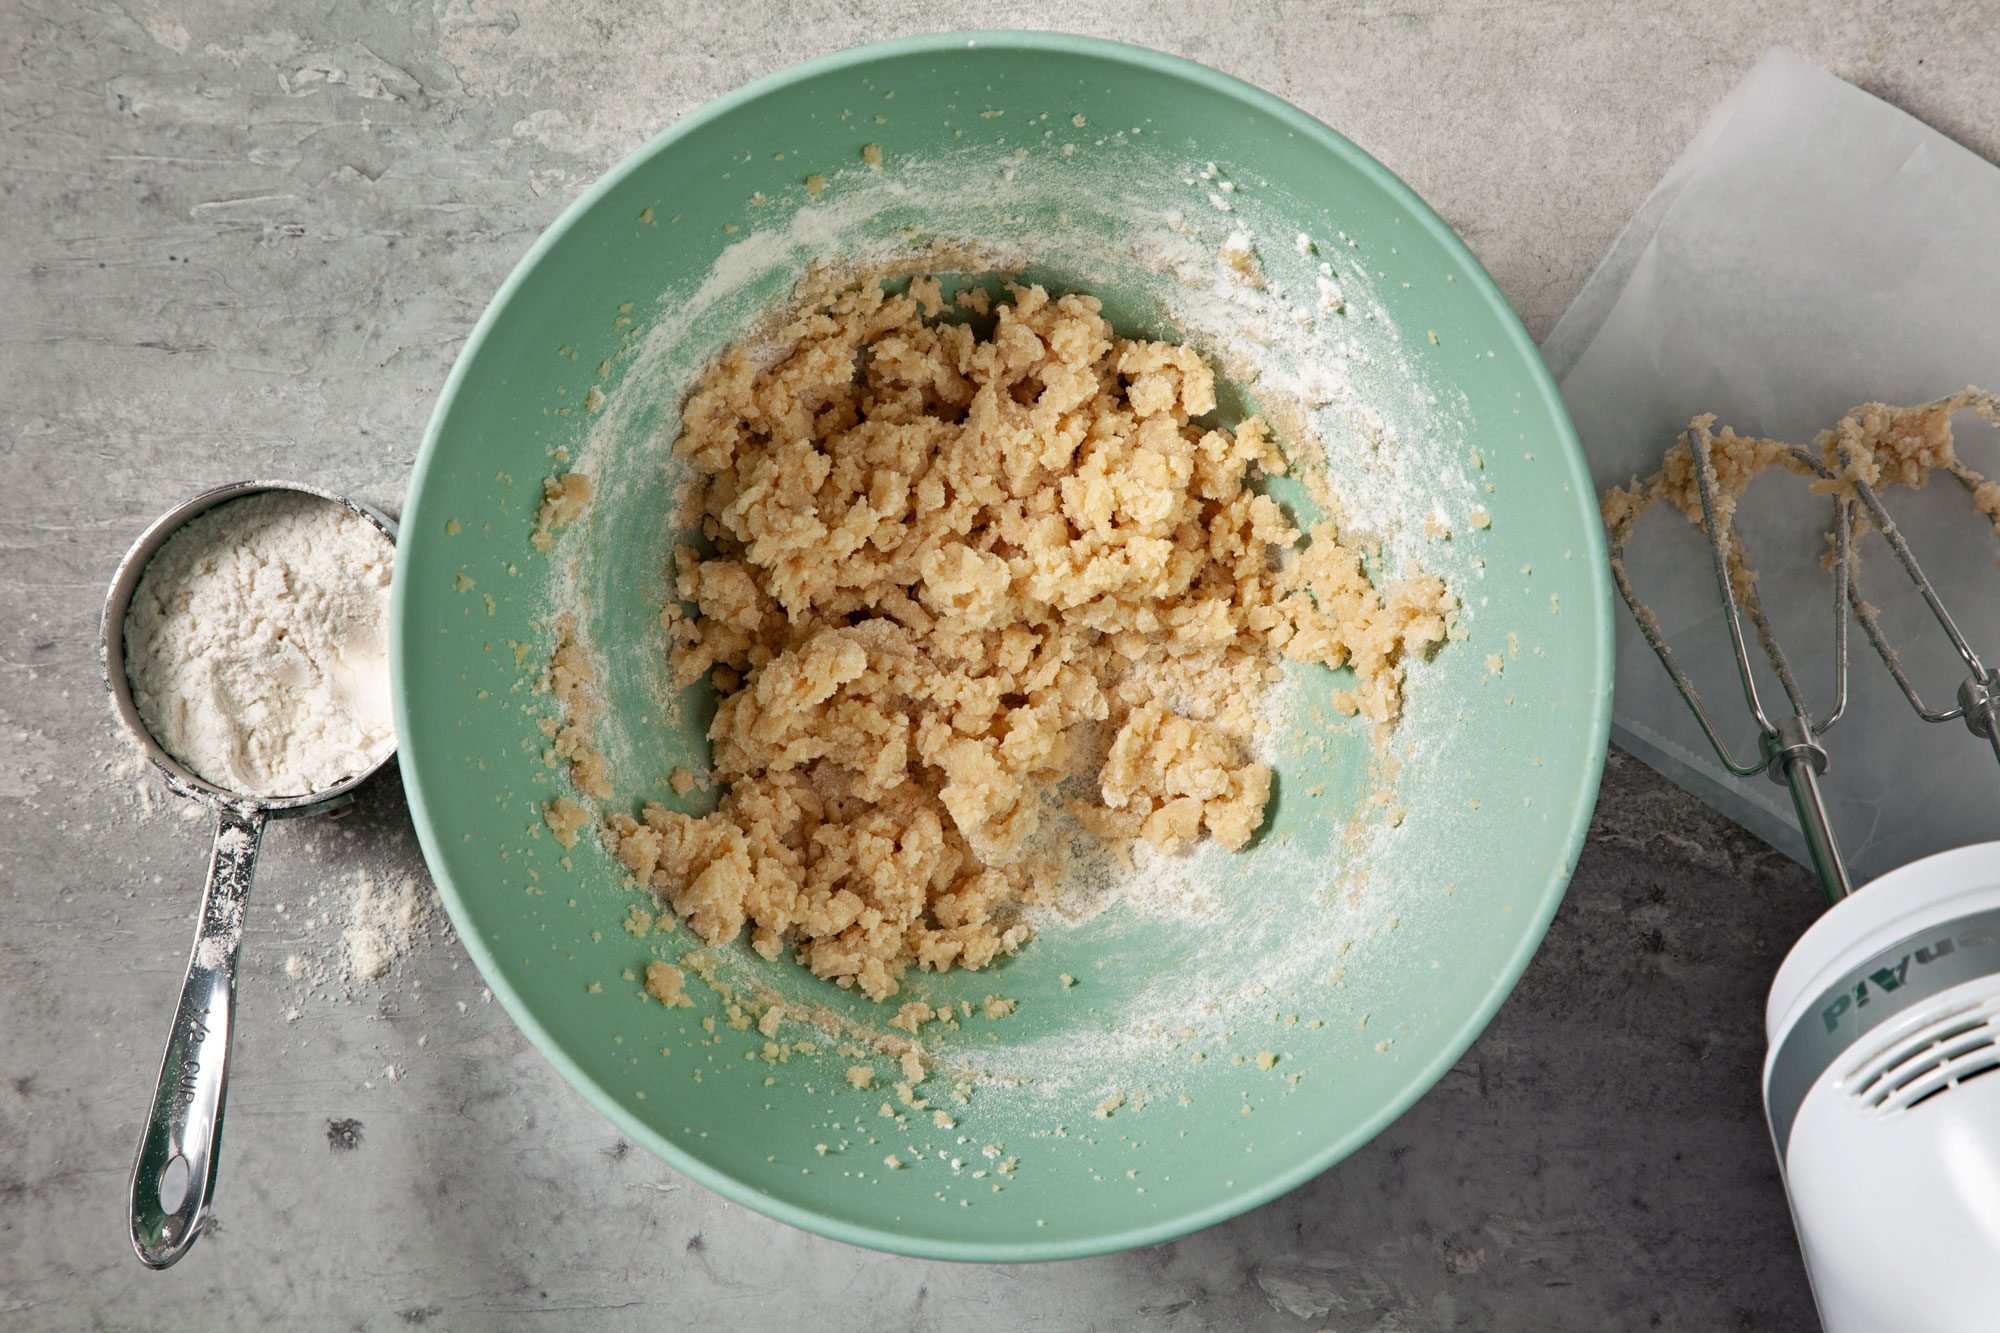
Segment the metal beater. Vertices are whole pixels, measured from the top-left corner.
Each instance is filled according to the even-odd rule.
[[[1917,714],[1928,723],[1962,720],[1973,734],[1989,742],[2000,760],[2000,669],[1986,666],[1958,627],[1874,489],[1862,478],[1845,441],[1839,446],[1843,472],[1836,475],[1804,446],[1787,445],[1789,456],[1803,472],[1851,491],[1834,496],[1834,699],[1822,716],[1810,710],[1758,597],[1754,577],[1737,578],[1748,570],[1730,512],[1718,503],[1708,428],[1691,425],[1684,437],[1691,454],[1711,558],[1745,698],[1759,732],[1759,757],[1746,763],[1733,755],[1685,671],[1679,666],[1653,612],[1635,595],[1624,562],[1625,537],[1614,533],[1610,554],[1615,583],[1633,616],[1725,768],[1741,778],[1762,772],[1789,788],[1814,868],[1831,902],[1847,897],[1854,889],[1828,820],[1818,781],[1829,763],[1822,740],[1847,710],[1848,616],[1852,615]],[[1864,509],[1970,672],[1958,689],[1956,706],[1935,709],[1924,702],[1882,631],[1876,609],[1861,597],[1853,557],[1856,502]],[[1762,700],[1742,622],[1746,613],[1756,629],[1758,641],[1790,705],[1790,713],[1773,720]]]

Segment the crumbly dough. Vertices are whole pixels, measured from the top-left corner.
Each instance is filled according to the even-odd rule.
[[[592,482],[586,474],[573,471],[544,481],[544,497],[538,509],[530,541],[535,548],[546,553],[553,549],[554,534],[582,516],[593,497]]]
[[[544,807],[544,819],[559,844],[565,848],[573,847],[577,841],[580,831],[591,823],[591,816],[586,809],[565,797],[554,800]]]
[[[684,993],[685,977],[681,969],[667,962],[656,960],[648,963],[645,972],[644,987],[648,994],[667,1007],[692,1007],[693,1000]]]
[[[720,700],[709,733],[722,802],[701,818],[654,805],[608,818],[606,835],[619,860],[713,944],[749,928],[754,949],[771,959],[790,947],[818,974],[885,999],[907,968],[983,967],[1029,937],[1017,909],[1052,896],[1060,873],[1056,788],[1074,774],[1095,775],[1096,797],[1068,803],[1079,823],[1104,840],[1176,851],[1206,835],[1233,851],[1259,829],[1273,776],[1249,751],[1264,723],[1259,704],[1286,659],[1354,668],[1356,684],[1340,701],[1386,730],[1400,714],[1405,663],[1445,640],[1457,602],[1437,577],[1416,572],[1380,587],[1330,522],[1305,539],[1255,481],[1287,466],[1258,417],[1227,430],[1198,424],[1217,407],[1211,369],[1188,347],[1115,337],[1095,299],[1016,286],[998,303],[972,289],[948,305],[935,278],[892,296],[871,282],[804,304],[766,338],[725,350],[690,394],[675,452],[699,474],[688,507],[710,549],[675,552],[678,601],[663,610],[676,688],[710,677]],[[555,688],[581,676],[559,651]]]
[[[577,640],[574,617],[565,611],[554,621],[557,641],[543,686],[557,697],[563,720],[544,719],[542,729],[552,743],[543,753],[544,763],[551,768],[567,763],[573,783],[583,794],[605,800],[612,795],[606,760],[588,738],[602,708],[595,671],[588,654]]]

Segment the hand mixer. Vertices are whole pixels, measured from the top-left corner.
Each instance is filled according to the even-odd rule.
[[[1778,970],[1767,1004],[1763,1100],[1820,1317],[1829,1333],[2000,1329],[2000,1076],[2000,1026],[2000,842],[1981,843],[1927,857],[1880,876],[1856,894],[1827,818],[1819,785],[1829,761],[1821,740],[1846,711],[1849,612],[1921,718],[1932,723],[1960,720],[2000,756],[2000,670],[1985,667],[1942,603],[1895,523],[1844,449],[1837,475],[1803,447],[1790,447],[1798,470],[1833,484],[1834,678],[1832,702],[1823,714],[1812,713],[1765,614],[1732,524],[1733,500],[1719,496],[1707,427],[1699,423],[1686,432],[1711,556],[1746,702],[1759,731],[1759,755],[1745,762],[1732,753],[1665,639],[1656,617],[1635,595],[1624,568],[1622,535],[1614,534],[1612,569],[1621,594],[1726,769],[1744,778],[1762,772],[1790,788],[1810,857],[1832,906],[1797,942]],[[1864,509],[1969,670],[1954,707],[1926,706],[1858,588],[1853,549],[1857,505]],[[1774,719],[1764,706],[1742,620],[1747,615],[1791,711]]]

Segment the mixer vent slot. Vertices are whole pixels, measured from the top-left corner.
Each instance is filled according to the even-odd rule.
[[[1968,1069],[1956,1072],[1950,1080],[1932,1088],[1907,1102],[1904,1109],[1910,1109],[1972,1079],[2000,1069],[2000,1059]]]
[[[1867,1109],[1886,1115],[1911,1109],[1971,1080],[2000,1069],[2000,995],[1969,1006],[1961,1004],[1906,1028],[1853,1067],[1845,1081],[1851,1096]]]

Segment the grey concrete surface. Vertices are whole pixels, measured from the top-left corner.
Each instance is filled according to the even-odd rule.
[[[1784,44],[2000,158],[2000,13],[1993,4],[1683,2],[1647,8],[1460,0],[1154,7],[1117,3],[749,2],[713,9],[607,0],[10,0],[0,6],[0,938],[0,1327],[615,1328],[1486,1330],[1809,1329],[1814,1319],[1758,1113],[1759,1006],[1774,963],[1815,911],[1806,874],[1614,754],[1586,854],[1546,946],[1489,1031],[1433,1093],[1355,1158],[1284,1199],[1178,1243],[1124,1256],[1007,1270],[907,1261],[811,1238],[723,1202],[626,1144],[528,1048],[442,934],[347,1004],[287,978],[286,957],[325,945],[310,902],[354,870],[422,874],[397,789],[379,782],[348,817],[273,832],[244,949],[245,1005],[215,1233],[169,1275],[141,1272],[123,1238],[125,1175],[189,934],[205,838],[132,772],[98,687],[93,634],[104,581],[143,522],[197,486],[258,473],[298,477],[395,505],[438,385],[491,291],[568,198],[641,139],[714,95],[795,60],[880,36],[971,24],[1068,28],[1147,42],[1258,82],[1345,131],[1416,186],[1467,238],[1539,337],[1714,101],[1769,45]]]

